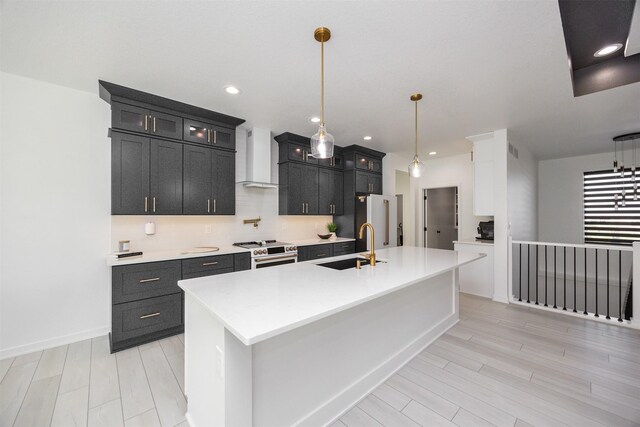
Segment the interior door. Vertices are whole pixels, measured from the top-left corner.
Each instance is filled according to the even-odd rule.
[[[375,232],[375,249],[382,249],[397,246],[397,201],[395,196],[390,196],[376,195],[372,194],[367,197],[368,201],[367,206],[367,220],[373,225]],[[367,249],[370,249],[370,237],[367,244]]]
[[[445,249],[454,250],[453,241],[457,240],[458,232],[455,219],[456,215],[455,205],[456,187],[447,187],[445,188],[427,189],[425,201],[426,223],[426,246],[430,248]]]

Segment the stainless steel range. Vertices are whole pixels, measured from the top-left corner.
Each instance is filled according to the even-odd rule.
[[[293,263],[297,263],[297,246],[274,240],[264,240],[262,241],[243,242],[235,243],[233,245],[251,250],[251,268],[255,269]]]

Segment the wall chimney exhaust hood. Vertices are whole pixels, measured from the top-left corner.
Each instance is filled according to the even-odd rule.
[[[279,186],[271,182],[271,133],[269,129],[265,129],[255,127],[247,131],[246,162],[246,181],[241,182],[245,187],[254,188],[276,188]]]

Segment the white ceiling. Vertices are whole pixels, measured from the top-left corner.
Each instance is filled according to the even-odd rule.
[[[316,131],[308,118],[319,113],[319,45],[313,38],[313,30],[320,25],[329,26],[333,35],[326,47],[326,121],[339,146],[360,143],[387,152],[410,152],[413,139],[413,106],[408,97],[418,90],[425,95],[420,104],[420,154],[435,150],[439,156],[469,151],[470,144],[463,137],[508,127],[512,143],[526,146],[540,159],[608,151],[614,135],[640,130],[640,82],[578,98],[573,97],[557,1],[358,1],[226,2],[152,1],[2,2],[1,70],[96,93],[98,78],[247,119],[249,125],[271,128],[274,133],[289,131],[309,136]],[[243,92],[233,98],[222,90],[227,83],[237,85]],[[373,135],[373,141],[363,142],[363,135]]]

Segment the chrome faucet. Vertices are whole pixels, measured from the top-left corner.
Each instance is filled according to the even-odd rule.
[[[375,242],[375,234],[374,229],[371,223],[365,223],[360,227],[359,234],[359,239],[363,239],[364,235],[364,231],[367,226],[370,230],[371,240],[371,250],[369,254],[367,254],[367,258],[368,258],[372,267],[376,265],[376,257],[374,248]]]

